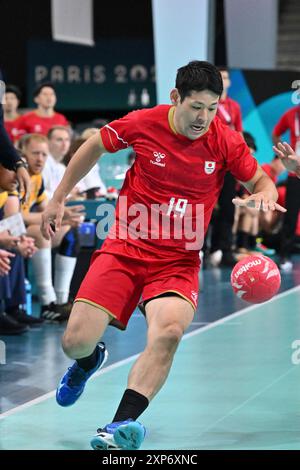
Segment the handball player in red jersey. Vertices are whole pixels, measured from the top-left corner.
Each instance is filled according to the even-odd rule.
[[[230,171],[247,189],[252,195],[245,199],[234,199],[234,205],[246,205],[264,210],[286,210],[276,204],[277,192],[273,182],[261,169],[251,154],[242,136],[222,123],[216,115],[219,100],[222,93],[222,77],[214,65],[203,61],[194,61],[178,69],[175,86],[170,95],[172,104],[135,111],[105,126],[80,147],[71,161],[62,180],[44,213],[41,230],[48,240],[61,225],[65,199],[75,185],[95,164],[102,153],[113,152],[131,146],[136,154],[135,163],[127,172],[117,205],[115,221],[100,251],[94,253],[90,268],[79,289],[63,339],[63,351],[75,361],[61,380],[57,390],[56,399],[61,406],[72,406],[82,393],[87,379],[106,361],[107,353],[104,343],[98,343],[109,323],[123,330],[138,304],[143,303],[148,329],[147,344],[130,371],[126,390],[111,423],[98,430],[91,442],[92,447],[99,450],[139,448],[145,436],[145,427],[137,420],[163,385],[168,375],[175,352],[184,332],[192,321],[197,304],[198,288],[199,252],[214,206],[218,198],[226,171]]]

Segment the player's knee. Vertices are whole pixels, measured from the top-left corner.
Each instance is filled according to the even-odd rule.
[[[174,322],[174,323],[167,324],[167,325],[162,328],[157,338],[160,344],[168,350],[173,350],[171,349],[176,348],[182,337],[184,330],[183,332],[183,327],[179,324]]]
[[[169,325],[168,325],[165,332],[167,338],[169,338],[172,342],[177,343],[180,341],[183,335],[184,331],[182,325],[181,325],[177,323],[173,323]]]
[[[62,342],[62,346],[63,350],[68,357],[75,359],[80,357],[84,357],[86,352],[89,348],[87,343],[79,334],[75,334],[71,332],[66,331],[66,332],[63,337]]]

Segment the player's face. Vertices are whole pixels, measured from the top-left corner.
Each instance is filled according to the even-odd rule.
[[[3,105],[3,107],[5,111],[10,113],[12,112],[16,112],[19,104],[19,101],[17,97],[14,93],[8,92],[6,93],[5,94],[5,102]]]
[[[17,185],[16,173],[5,168],[0,164],[0,190],[9,191],[13,191],[16,189]]]
[[[28,145],[25,151],[26,160],[27,160],[29,168],[29,172],[31,175],[38,174],[42,172],[46,162],[49,151],[47,142],[31,141]]]
[[[52,132],[51,137],[49,140],[49,149],[50,153],[57,161],[61,161],[65,155],[66,155],[69,150],[70,146],[70,136],[68,131],[60,129],[57,129]]]
[[[35,99],[36,103],[43,108],[48,109],[54,108],[56,103],[56,95],[54,91],[51,87],[44,87],[39,94]]]
[[[208,90],[201,91],[201,92],[194,91],[181,102],[180,96],[176,88],[171,93],[171,99],[173,103],[176,106],[174,116],[174,124],[177,131],[181,134],[192,140],[195,140],[206,133],[212,121],[216,114],[219,98],[219,96]]]

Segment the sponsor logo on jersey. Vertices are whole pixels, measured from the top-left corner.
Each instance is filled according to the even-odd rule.
[[[205,161],[205,165],[204,169],[206,174],[212,174],[214,171],[216,166],[216,162],[212,161]]]
[[[161,161],[167,156],[163,153],[159,152],[153,152],[153,155],[155,159],[155,162],[154,160],[150,160],[150,163],[156,165],[160,166],[161,167],[165,167],[166,163]]]

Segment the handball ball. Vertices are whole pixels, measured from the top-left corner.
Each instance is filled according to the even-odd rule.
[[[278,292],[281,282],[281,278],[279,270],[276,264],[269,258],[260,254],[247,256],[237,263],[234,267],[231,274],[231,283],[234,293],[240,298],[250,303],[262,303],[272,298]]]

